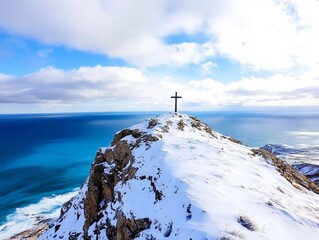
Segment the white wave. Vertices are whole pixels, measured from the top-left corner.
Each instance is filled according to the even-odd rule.
[[[36,223],[43,219],[55,218],[59,216],[60,212],[60,208],[62,204],[66,202],[78,193],[78,189],[74,189],[74,191],[65,194],[59,195],[54,195],[49,197],[45,197],[41,199],[38,203],[32,204],[22,208],[17,208],[15,212],[11,214],[6,217],[6,222],[2,225],[0,225],[0,239],[4,239],[29,229],[33,227]]]
[[[302,137],[319,137],[319,132],[307,131],[287,131],[286,133],[290,135],[292,135]]]

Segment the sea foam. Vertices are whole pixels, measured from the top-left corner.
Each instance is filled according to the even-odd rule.
[[[0,226],[0,239],[5,239],[18,233],[22,232],[31,228],[36,225],[40,221],[46,219],[55,218],[59,216],[61,206],[70,199],[77,194],[79,189],[75,189],[71,192],[59,195],[53,195],[49,197],[44,197],[38,202],[21,208],[17,208],[14,213],[11,214],[6,217],[6,222]]]

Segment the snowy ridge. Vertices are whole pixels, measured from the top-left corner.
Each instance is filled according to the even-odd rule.
[[[212,131],[209,127],[201,123],[196,119],[183,114],[171,113],[149,120],[118,133],[112,146],[99,151],[87,182],[82,187],[79,194],[65,204],[61,215],[39,239],[194,239],[317,239],[319,235],[319,200],[318,195],[300,186],[294,186],[279,174],[277,170],[264,158],[253,153],[250,148],[237,143],[235,140]],[[114,176],[115,180],[113,186],[110,182]],[[119,163],[119,156],[124,160]],[[102,167],[103,172],[96,171]],[[100,193],[96,193],[100,187]],[[125,163],[123,167],[118,167]]]
[[[300,172],[319,185],[319,150],[318,146],[313,146],[299,147],[299,148],[282,145],[274,144],[268,144],[262,147],[262,148],[274,154],[283,160],[287,162]]]

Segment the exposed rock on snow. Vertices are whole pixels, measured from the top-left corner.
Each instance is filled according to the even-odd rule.
[[[291,166],[297,170],[302,174],[306,176],[312,181],[318,185],[319,185],[319,147],[310,146],[301,148],[296,148],[283,145],[273,144],[268,144],[261,148],[275,154],[279,158],[288,162]]]
[[[260,150],[252,150],[227,137],[215,132],[197,119],[183,114],[173,113],[148,120],[116,134],[111,146],[98,151],[88,179],[77,195],[64,205],[61,211],[61,216],[50,224],[48,230],[38,239],[126,239],[153,239],[255,239],[316,239],[319,235],[319,201],[316,189],[299,174],[280,162],[274,155]]]
[[[294,187],[299,188],[300,185],[308,189],[309,190],[319,194],[319,186],[317,185],[304,175],[300,173],[286,162],[278,158],[273,154],[263,149],[252,149],[252,153],[260,155],[266,160],[270,161],[271,164],[276,167],[277,171],[291,183]]]
[[[227,139],[235,143],[243,145],[242,144],[242,142],[234,138],[225,136],[222,136],[222,137]]]

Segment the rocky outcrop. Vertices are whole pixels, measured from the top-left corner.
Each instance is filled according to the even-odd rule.
[[[228,140],[233,142],[237,144],[243,145],[242,142],[234,138],[225,136],[222,136],[223,138],[228,139]]]
[[[87,236],[88,229],[90,225],[94,222],[98,220],[99,204],[101,201],[103,197],[103,190],[102,177],[105,178],[104,169],[104,167],[101,161],[104,159],[103,155],[100,151],[96,157],[96,161],[97,163],[92,165],[91,169],[91,173],[88,182],[88,189],[86,195],[86,197],[84,203],[84,208],[85,220],[84,229],[85,236]],[[105,196],[111,200],[112,200],[112,193],[109,193]],[[108,184],[112,184],[111,180]]]
[[[266,160],[270,161],[271,164],[276,167],[277,171],[295,187],[298,188],[298,185],[300,185],[311,191],[315,192],[315,193],[319,194],[319,186],[313,182],[308,178],[304,175],[300,173],[290,165],[284,161],[280,159],[273,154],[263,149],[252,149],[252,152],[256,155],[260,155]]]
[[[198,129],[200,131],[204,131],[211,135],[213,137],[217,139],[217,138],[216,134],[214,134],[211,128],[206,124],[201,123],[200,120],[195,117],[191,116],[190,115],[190,119],[192,119],[191,126],[194,128]]]
[[[103,152],[99,150],[91,167],[90,175],[87,182],[87,189],[84,200],[84,212],[85,220],[83,230],[85,239],[90,239],[89,234],[89,228],[97,233],[104,229],[106,230],[106,235],[111,239],[132,239],[136,237],[139,232],[149,227],[151,221],[147,218],[138,219],[132,218],[127,218],[120,212],[116,212],[117,222],[116,226],[111,224],[112,220],[107,217],[103,223],[97,224],[92,228],[92,223],[98,223],[103,216],[100,210],[104,210],[109,203],[116,204],[116,202],[121,202],[121,193],[114,190],[115,186],[120,182],[124,184],[129,180],[135,177],[137,170],[133,165],[135,159],[132,154],[132,150],[144,143],[145,144],[149,144],[159,139],[158,137],[138,130],[124,129],[115,135],[110,148],[108,148]],[[153,118],[149,122],[149,127],[153,127],[158,123]],[[128,137],[135,139],[130,143],[124,139]],[[157,196],[159,197],[160,193],[155,190]],[[63,218],[64,211],[62,212],[60,218]],[[69,209],[65,208],[65,212]]]
[[[115,134],[114,138],[112,142],[111,146],[113,146],[121,139],[125,137],[130,135],[134,137],[135,138],[139,138],[143,135],[142,134],[138,129],[130,130],[132,129],[125,129]]]
[[[117,212],[117,223],[116,228],[117,232],[116,233],[116,239],[133,239],[137,237],[140,232],[150,227],[151,223],[150,219],[148,218],[137,219],[132,216],[132,218],[126,218],[121,212]]]
[[[60,217],[50,224],[48,229],[38,240],[58,239],[81,240],[85,239],[118,240],[145,239],[149,240],[162,239],[232,239],[237,237],[243,239],[280,239],[288,234],[287,239],[301,239],[304,235],[292,234],[285,229],[273,227],[284,225],[287,221],[291,221],[290,216],[299,220],[290,222],[291,226],[309,234],[304,238],[311,239],[317,235],[317,221],[318,203],[317,195],[309,192],[305,188],[318,193],[318,188],[294,169],[269,152],[259,149],[252,150],[236,140],[213,131],[210,127],[193,117],[176,113],[172,113],[158,118],[154,118],[128,129],[124,129],[116,134],[110,147],[99,149],[92,164],[89,177],[77,195],[62,207]],[[285,181],[273,168],[290,182]],[[232,227],[225,230],[225,226]]]
[[[38,223],[37,224],[37,225],[30,229],[22,232],[11,237],[7,240],[35,240],[47,229],[48,225],[48,221],[47,220],[43,220]]]
[[[107,203],[116,203],[117,201],[121,201],[121,195],[113,190],[118,181],[124,184],[129,180],[135,177],[137,169],[132,166],[135,160],[132,154],[132,150],[142,142],[157,141],[158,137],[143,133],[137,130],[132,130],[126,129],[116,134],[112,143],[113,148],[108,148],[103,154],[100,150],[97,154],[95,161],[92,165],[91,172],[88,182],[88,189],[86,193],[86,197],[84,203],[84,209],[85,217],[84,232],[85,238],[89,239],[88,232],[90,227],[93,223],[98,222],[104,216],[98,213],[109,204]],[[111,220],[107,218],[106,220],[108,227],[96,224],[94,232],[102,229],[100,228],[105,228],[107,236],[111,239],[132,239],[136,237],[140,231],[144,230],[149,227],[150,223],[148,218],[141,219],[127,218],[119,212],[116,213],[117,221],[116,227],[110,224]],[[134,144],[129,145],[128,141],[122,139],[129,136],[135,138]],[[101,205],[102,199],[103,201],[103,205]]]
[[[270,152],[274,154],[279,158],[285,161],[302,174],[308,177],[312,181],[318,185],[319,185],[319,164],[318,166],[319,156],[318,158],[319,148],[316,146],[311,146],[300,148],[287,146],[287,145],[272,144],[268,144],[260,148]]]

